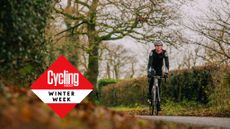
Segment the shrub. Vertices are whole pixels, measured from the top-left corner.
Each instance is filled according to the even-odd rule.
[[[102,87],[104,87],[108,85],[117,83],[117,80],[111,79],[102,79],[98,81],[97,84],[97,89],[96,93],[98,97],[98,99],[101,99],[102,98],[101,94],[102,90],[101,92]],[[100,103],[99,101],[98,103]]]
[[[206,104],[207,102],[208,104],[208,97],[211,93],[214,86],[213,84],[212,75],[217,71],[217,67],[208,66],[205,66],[201,67],[194,67],[193,69],[187,70],[189,69],[180,70],[176,70],[171,72],[172,74],[171,76],[166,83],[162,85],[162,96],[166,99],[171,99],[175,101],[179,102],[184,100],[195,101]]]
[[[117,80],[113,79],[102,79],[98,81],[98,87],[107,86],[105,85],[113,84],[117,82]]]
[[[45,30],[48,14],[49,16],[51,5],[51,1],[37,0],[2,0],[0,6],[0,65],[1,69],[0,70],[0,78],[13,82],[18,85],[24,85],[29,83],[37,77],[44,70],[45,42]]]
[[[147,102],[145,101],[147,90],[147,82],[145,77],[140,77],[142,78],[128,80],[124,80],[120,81],[115,84],[112,84],[108,86],[102,88],[101,99],[101,103],[108,106],[127,105],[134,105],[138,103],[140,104],[144,104]]]
[[[163,81],[161,88],[161,101],[170,100],[176,102],[190,101],[197,102],[202,104],[206,104],[210,101],[209,98],[215,88],[213,77],[219,69],[213,66],[205,66],[201,67],[194,67],[193,69],[175,70],[170,72],[171,74],[166,83]],[[107,86],[102,88],[101,99],[101,103],[108,106],[113,106],[126,105],[128,106],[138,104],[143,105],[141,104],[146,104],[146,97],[148,89],[147,77],[142,77],[134,79],[119,81],[118,83]]]
[[[230,68],[226,68],[222,69],[216,73],[213,77],[213,85],[215,85],[213,92],[209,97],[210,102],[209,104],[211,105],[224,106],[230,105]]]

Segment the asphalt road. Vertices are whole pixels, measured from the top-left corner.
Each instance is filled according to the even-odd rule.
[[[199,117],[183,116],[147,116],[141,115],[143,116],[138,115],[140,116],[136,116],[143,119],[154,120],[159,120],[173,122],[187,124],[195,125],[200,126],[217,127],[223,128],[226,129],[230,129],[230,118],[213,117]]]

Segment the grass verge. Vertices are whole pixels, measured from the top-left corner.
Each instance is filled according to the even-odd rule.
[[[230,117],[230,106],[229,104],[223,105],[210,106],[199,104],[198,104],[195,102],[189,102],[185,101],[183,102],[177,103],[170,101],[166,101],[168,102],[163,103],[161,107],[162,107],[162,112],[161,110],[160,115],[177,116],[205,116],[224,117]],[[125,112],[130,114],[141,115],[148,115],[149,113],[149,109],[148,105],[138,105],[134,106],[122,106],[110,107],[110,109],[117,111]]]

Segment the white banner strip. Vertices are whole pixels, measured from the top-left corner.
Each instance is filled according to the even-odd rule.
[[[53,90],[49,89],[50,90],[39,90],[35,89],[37,90],[31,90],[45,103],[79,103],[93,90],[87,90],[89,89],[85,90],[81,89],[71,90],[55,90],[57,89]]]

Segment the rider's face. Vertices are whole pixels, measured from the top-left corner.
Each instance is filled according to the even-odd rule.
[[[159,52],[162,50],[162,46],[160,45],[156,45],[155,47],[156,51],[160,51]]]

